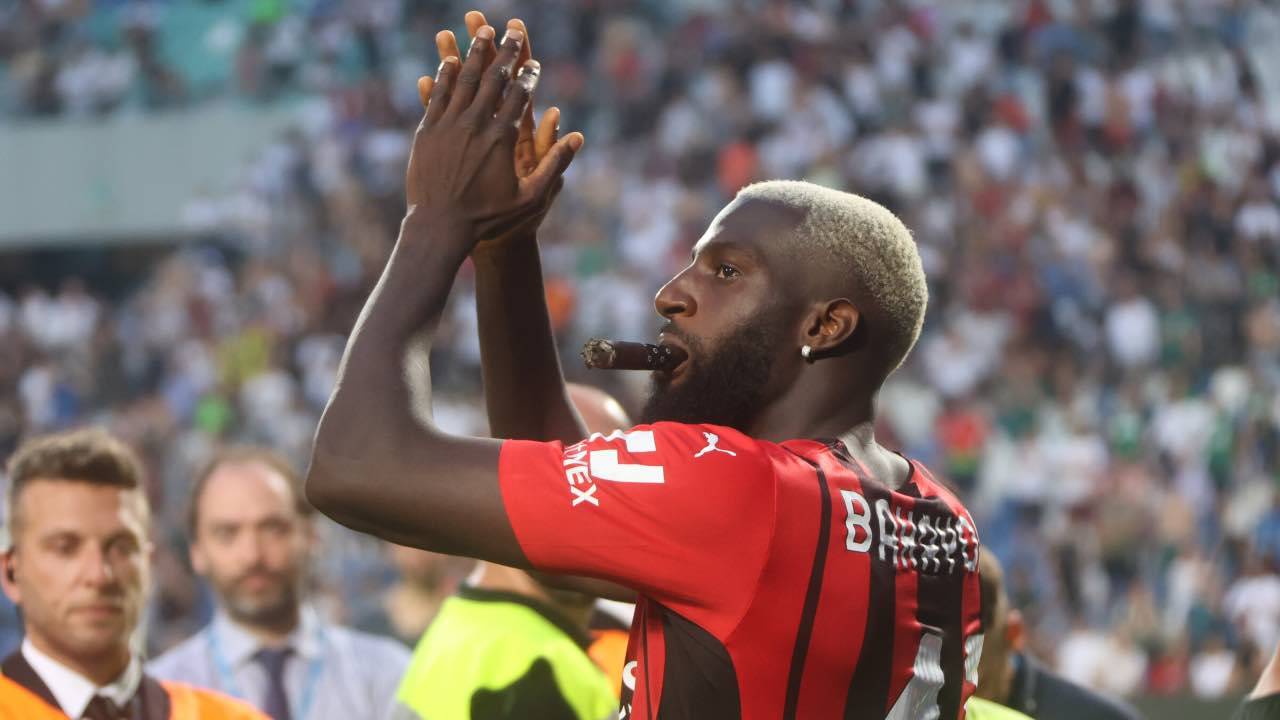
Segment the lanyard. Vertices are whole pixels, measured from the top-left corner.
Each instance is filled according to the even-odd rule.
[[[210,654],[219,677],[219,689],[235,697],[253,703],[245,695],[222,651],[216,627],[211,624],[207,635]],[[307,720],[312,705],[317,684],[323,668],[323,657],[322,652],[308,664],[308,670],[301,697],[296,711],[290,714],[299,720]],[[318,625],[315,634],[318,645],[323,649],[325,640],[322,630]]]

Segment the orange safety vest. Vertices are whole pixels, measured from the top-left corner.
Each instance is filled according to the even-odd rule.
[[[170,700],[170,712],[167,720],[269,720],[265,715],[245,703],[214,692],[179,683],[160,681]],[[68,716],[59,708],[52,706],[30,690],[7,677],[0,675],[0,720],[68,720]]]
[[[588,649],[588,655],[609,679],[616,696],[621,697],[622,675],[626,661],[625,657],[629,638],[629,632],[621,629],[592,630],[592,643]]]

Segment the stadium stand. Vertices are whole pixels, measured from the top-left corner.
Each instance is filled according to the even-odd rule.
[[[571,353],[586,336],[652,337],[655,285],[680,266],[708,218],[745,182],[766,177],[800,177],[865,193],[894,209],[917,234],[934,299],[922,345],[885,390],[882,436],[951,477],[968,497],[986,542],[1004,562],[1010,594],[1032,627],[1031,649],[1069,679],[1125,696],[1234,697],[1245,691],[1280,638],[1280,41],[1280,11],[1270,2],[746,2],[566,2],[481,4],[490,17],[523,16],[546,71],[538,103],[562,107],[565,128],[582,128],[589,140],[541,234],[551,309],[571,379],[585,379]],[[414,78],[434,68],[433,30],[458,24],[469,3],[383,0],[98,2],[49,0],[0,6],[0,111],[4,120],[149,114],[229,100],[253,107],[295,106],[297,125],[256,154],[236,183],[190,199],[182,213],[193,235],[140,276],[37,287],[6,276],[0,300],[0,447],[7,455],[21,435],[90,421],[106,423],[148,453],[161,520],[179,537],[186,479],[216,445],[232,439],[266,443],[303,459],[352,320],[391,247],[399,217],[408,132],[420,114]],[[453,389],[436,414],[459,429],[483,431],[473,296],[461,281],[432,370]],[[394,575],[374,545],[332,528],[319,580],[331,609],[353,618]],[[209,601],[192,593],[176,547],[161,554],[161,592],[150,644],[161,649],[203,621]],[[612,380],[611,392],[634,400],[636,383]]]

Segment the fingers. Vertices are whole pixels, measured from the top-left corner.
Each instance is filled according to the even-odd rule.
[[[508,21],[507,27],[508,31],[515,30],[523,34],[524,39],[519,56],[514,67],[521,68],[532,58],[530,37],[522,20],[516,18]],[[534,113],[533,102],[527,104],[525,112],[520,122],[519,133],[520,142],[532,142],[534,131]]]
[[[535,156],[540,160],[547,154],[558,139],[560,115],[560,110],[555,106],[545,111],[537,128],[536,134],[534,138]]]
[[[427,98],[425,120],[430,123],[437,121],[444,115],[451,103],[451,97],[458,73],[459,61],[456,57],[448,56],[441,63],[435,80],[429,84],[433,85]],[[420,79],[418,91],[422,92],[423,84]]]
[[[515,60],[523,43],[523,34],[515,30],[508,30],[502,41],[496,57],[484,72],[482,80],[468,113],[481,118],[488,118],[493,116],[511,79]],[[511,118],[504,118],[513,128],[536,81],[540,69],[532,60],[530,64],[525,66],[517,83],[511,85],[509,95],[520,95],[522,87],[527,85],[528,89],[523,98],[518,98],[517,114]],[[486,28],[482,28],[477,35],[476,42],[480,42],[480,35]],[[506,107],[511,101],[502,104]]]
[[[469,49],[456,83],[450,104],[452,115],[460,114],[471,106],[480,86],[485,67],[489,66],[494,53],[494,29],[486,25],[479,29]]]
[[[429,106],[430,98],[434,85],[434,78],[430,76],[423,76],[418,79],[418,93],[424,110]]]
[[[580,132],[573,132],[557,142],[552,147],[541,160],[538,166],[528,179],[535,193],[543,193],[550,189],[567,169],[585,140]]]
[[[443,30],[436,34],[436,43],[438,52],[442,61],[447,57],[453,57],[461,59],[461,54],[454,33],[447,30]]]
[[[520,33],[524,39],[515,67],[523,67],[532,57],[530,37],[523,21],[519,19],[510,19],[507,24],[507,31],[515,30]]]
[[[530,102],[540,75],[540,64],[535,60],[530,60],[520,70],[515,80],[511,85],[498,112],[498,121],[514,129],[520,122]]]
[[[469,37],[474,38],[480,28],[488,24],[483,13],[477,10],[473,10],[466,13],[464,20],[468,33]]]

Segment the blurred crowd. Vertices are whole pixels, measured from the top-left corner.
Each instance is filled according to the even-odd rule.
[[[1074,681],[1121,694],[1241,693],[1280,639],[1280,7],[1246,0],[1048,2],[583,0],[528,3],[437,0],[172,0],[165,2],[25,0],[0,4],[0,107],[6,119],[150,112],[215,100],[296,104],[298,123],[245,167],[239,185],[192,200],[183,213],[193,237],[127,293],[66,282],[0,294],[0,456],[23,435],[86,422],[105,423],[147,453],[162,526],[169,528],[150,643],[160,650],[207,618],[209,600],[191,584],[180,537],[191,471],[228,440],[266,442],[303,463],[351,325],[397,235],[409,132],[421,114],[414,79],[435,68],[434,30],[460,27],[463,12],[478,4],[493,22],[523,16],[544,71],[537,104],[562,108],[562,127],[583,130],[588,139],[540,236],[552,318],[570,376],[603,385],[634,404],[644,379],[585,375],[573,352],[590,335],[648,339],[656,332],[652,292],[681,265],[710,218],[743,185],[758,178],[801,178],[865,194],[893,208],[915,232],[931,283],[931,305],[921,345],[881,395],[881,436],[953,480],[974,510],[984,542],[1004,561],[1011,596],[1027,617],[1034,650]],[[437,559],[393,555],[372,541],[326,526],[315,591],[328,612],[369,627],[394,628],[422,597],[466,571]],[[442,425],[483,434],[473,289],[464,269],[432,361]],[[173,49],[194,28],[211,67],[200,66]]]

